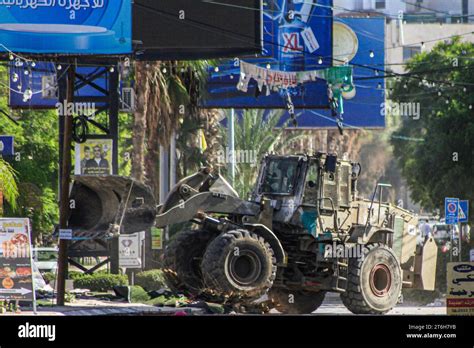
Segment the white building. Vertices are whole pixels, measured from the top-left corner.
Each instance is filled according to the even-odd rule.
[[[349,11],[372,12],[379,12],[392,17],[397,16],[401,11],[408,22],[421,22],[419,21],[432,22],[456,23],[458,22],[474,22],[474,16],[470,16],[474,11],[474,0],[334,0],[335,14]]]
[[[367,16],[386,16],[387,20],[386,33],[386,65],[396,73],[404,73],[404,63],[414,55],[425,50],[430,50],[443,39],[447,40],[458,34],[462,40],[474,42],[474,0],[334,0],[334,13],[338,16],[352,16],[356,17]]]
[[[389,21],[386,27],[386,62],[395,73],[404,73],[404,66],[400,64],[404,63],[414,55],[423,51],[430,51],[434,46],[440,42],[439,38],[448,38],[447,40],[456,35],[460,36],[461,40],[466,41],[474,42],[474,23],[454,24],[442,24],[444,25],[429,23],[407,23],[400,25],[399,21]]]

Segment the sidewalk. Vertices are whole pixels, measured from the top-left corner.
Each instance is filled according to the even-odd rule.
[[[89,316],[126,315],[140,316],[141,315],[174,315],[177,313],[185,313],[189,315],[196,315],[203,314],[202,310],[198,308],[157,307],[136,303],[132,304],[124,302],[118,302],[95,300],[83,300],[79,299],[74,302],[61,307],[57,306],[51,307],[38,307],[37,314],[39,316]],[[6,314],[0,315],[0,318],[6,316],[33,316],[34,314],[32,310],[26,310],[19,314],[6,313]]]

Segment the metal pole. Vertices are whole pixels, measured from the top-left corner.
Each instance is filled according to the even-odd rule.
[[[450,224],[449,226],[448,224],[450,231],[451,246],[450,255],[450,262],[453,262],[453,253],[455,245],[454,246],[455,241],[454,234],[454,225]]]
[[[458,223],[459,239],[459,262],[462,262],[462,225],[459,221]]]
[[[112,167],[113,173],[111,174],[118,175],[119,173],[119,109],[120,98],[119,87],[119,73],[117,67],[113,72],[109,72],[109,99],[110,135],[113,140],[113,147],[112,151],[113,155],[112,162]]]
[[[170,143],[170,175],[169,173],[170,188],[174,187],[176,184],[176,170],[177,166],[176,149],[176,134],[177,133],[173,132]]]
[[[236,164],[235,161],[235,130],[234,126],[235,122],[235,110],[232,108],[228,118],[228,148],[225,154],[230,154],[230,161],[228,164],[228,168],[231,184],[233,185],[235,181]]]
[[[166,148],[160,145],[159,152],[159,203],[162,204],[164,203],[168,194],[170,186],[170,153],[169,148]],[[169,230],[167,226],[164,230],[164,240],[168,242],[169,236]],[[175,154],[171,153],[171,157]]]
[[[62,155],[60,186],[60,229],[66,229],[68,225],[69,207],[69,193],[71,166],[72,121],[72,115],[68,115],[67,110],[63,114],[58,116],[63,118],[64,129]],[[65,287],[68,264],[67,256],[68,242],[67,240],[60,240],[59,244],[58,265],[57,298],[57,304],[64,307],[65,301]],[[74,103],[75,68],[74,64],[70,64],[68,68],[67,79],[67,94],[66,103]],[[67,106],[65,109],[68,110]]]
[[[160,145],[159,160],[159,202],[160,204],[164,203],[169,191],[169,149],[164,147]]]

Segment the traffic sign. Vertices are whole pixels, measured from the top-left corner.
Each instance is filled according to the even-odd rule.
[[[13,156],[14,154],[14,137],[12,136],[2,136],[4,135],[0,136],[0,155],[5,156]]]
[[[464,223],[468,222],[469,208],[469,201],[467,200],[460,200],[459,203],[459,221],[460,223]]]
[[[457,198],[445,198],[445,216],[446,224],[450,225],[451,224],[457,224],[458,222],[459,206],[459,199]]]
[[[73,234],[72,229],[60,229],[59,232],[59,239],[62,240],[72,240],[73,238]]]

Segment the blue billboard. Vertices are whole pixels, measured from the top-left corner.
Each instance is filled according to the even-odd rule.
[[[9,68],[9,107],[16,109],[53,109],[57,108],[58,99],[57,90],[57,76],[58,72],[55,64],[48,62],[36,62],[34,68],[19,66],[12,62]],[[75,92],[75,97],[106,97],[108,90],[108,67],[100,67],[78,66],[76,71]],[[93,78],[93,85],[84,83],[82,81]],[[67,70],[59,71],[59,76],[66,74]],[[104,103],[96,103],[96,106],[102,106]]]
[[[385,118],[382,111],[385,103],[385,82],[383,78],[385,66],[385,18],[381,17],[361,18],[340,18],[334,17],[334,66],[346,62],[353,67],[353,75],[355,90],[350,96],[345,96],[344,105],[343,124],[346,129],[361,128],[385,128]],[[299,128],[330,128],[337,127],[337,121],[331,114],[330,110],[318,110],[307,108],[303,110],[297,110],[297,120]],[[285,121],[290,117],[286,114]]]
[[[202,107],[217,108],[285,108],[287,91],[291,94],[293,104],[295,108],[329,108],[326,80],[320,79],[313,79],[309,76],[299,76],[298,80],[306,83],[296,83],[295,73],[302,75],[306,72],[326,69],[332,65],[332,0],[305,1],[289,0],[273,0],[264,2],[263,13],[263,50],[262,55],[256,58],[226,60],[217,67],[212,67],[209,72],[208,89],[208,94],[202,102]]]
[[[132,52],[131,5],[131,0],[0,0],[0,50],[24,53],[39,54],[126,54]]]

